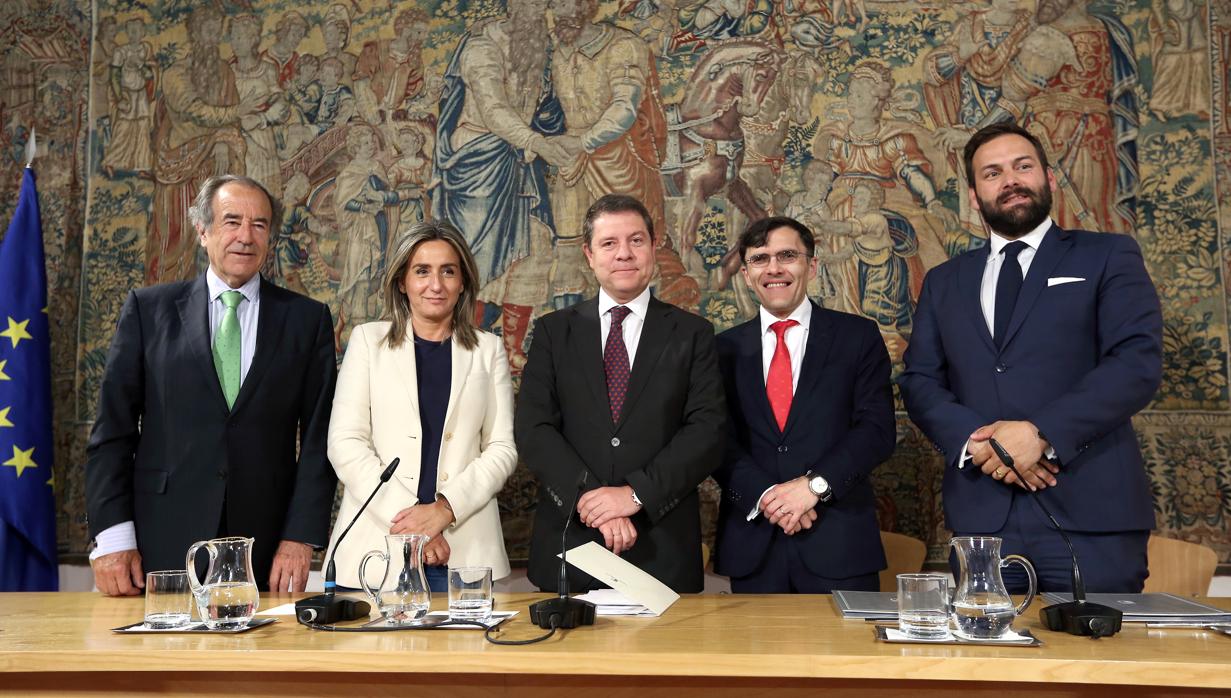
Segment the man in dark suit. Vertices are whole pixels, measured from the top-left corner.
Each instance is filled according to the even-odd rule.
[[[829,593],[835,589],[877,591],[878,573],[885,565],[869,474],[894,451],[895,433],[889,357],[875,321],[819,307],[806,298],[807,282],[817,273],[813,232],[793,218],[773,217],[752,222],[740,237],[738,247],[744,278],[762,305],[758,317],[719,335],[717,343],[731,426],[724,463],[715,476],[722,488],[715,570],[729,576],[735,593]]]
[[[1038,568],[1041,590],[1070,591],[1070,553],[1025,489],[1035,491],[1072,537],[1088,592],[1140,592],[1147,574],[1146,546],[1154,521],[1150,487],[1130,418],[1153,398],[1161,377],[1161,311],[1136,241],[1129,236],[1062,229],[1051,222],[1049,211],[1057,182],[1038,139],[1018,126],[1001,123],[974,134],[964,153],[970,199],[990,230],[989,244],[933,268],[925,280],[900,384],[910,416],[946,457],[942,494],[948,526],[958,535],[994,535],[1004,539],[1003,553],[1024,553]],[[993,438],[1007,450],[1023,481],[998,458],[989,441]],[[1015,567],[1005,578],[1012,590],[1023,590],[1025,577]]]
[[[568,532],[568,548],[594,539],[679,592],[700,592],[703,584],[698,486],[719,464],[723,442],[723,402],[712,327],[706,320],[653,298],[648,287],[654,271],[654,231],[648,211],[638,200],[624,195],[604,195],[589,208],[583,223],[583,251],[602,288],[597,297],[543,317],[537,323],[522,380],[515,419],[515,434],[520,455],[539,479],[539,499],[531,542],[529,579],[545,591],[557,589],[561,530],[574,513],[585,527],[572,526]],[[576,589],[594,588],[596,581],[570,568],[570,586]],[[579,486],[586,490],[573,510]]]
[[[269,234],[278,224],[277,203],[259,183],[245,177],[225,176],[206,180],[190,212],[209,259],[209,270],[197,279],[131,291],[121,311],[101,387],[98,413],[87,447],[86,486],[89,531],[97,546],[90,556],[97,587],[107,595],[138,594],[143,584],[143,570],[183,569],[187,548],[195,541],[229,535],[255,537],[252,566],[262,588],[303,591],[313,548],[326,545],[336,479],[326,455],[326,434],[336,374],[331,317],[327,306],[273,285],[258,275],[268,251]]]

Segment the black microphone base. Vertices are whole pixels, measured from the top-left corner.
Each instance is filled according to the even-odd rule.
[[[544,629],[558,628],[563,629],[569,629],[584,625],[593,625],[595,620],[596,608],[594,604],[583,600],[566,597],[559,597],[537,602],[530,605],[529,610],[531,622]]]
[[[331,593],[327,593],[306,598],[296,602],[295,607],[297,620],[303,624],[329,625],[342,621],[358,620],[369,616],[370,607],[368,603],[359,600],[343,597],[339,597]]]
[[[1113,635],[1121,630],[1123,615],[1121,611],[1105,605],[1081,601],[1070,601],[1045,607],[1040,610],[1040,620],[1048,630],[1059,631],[1078,636],[1104,637]]]

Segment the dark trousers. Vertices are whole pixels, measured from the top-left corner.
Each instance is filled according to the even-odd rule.
[[[770,546],[760,566],[751,575],[730,578],[733,593],[755,593],[759,594],[780,593],[827,594],[834,590],[879,591],[879,575],[875,573],[845,578],[829,578],[816,575],[805,566],[798,553],[797,546],[791,544],[786,535],[780,530],[775,530]]]
[[[1072,592],[1072,557],[1060,534],[1054,529],[1034,498],[1024,491],[1015,491],[1009,516],[1001,530],[991,533],[955,532],[954,535],[992,535],[1003,539],[1001,555],[1021,554],[1032,562],[1038,576],[1038,592]],[[1150,531],[1098,532],[1076,532],[1065,527],[1077,557],[1086,591],[1108,593],[1140,593],[1148,573],[1147,547]],[[1002,576],[1010,593],[1021,594],[1027,590],[1027,577],[1021,566],[1015,564],[1002,569]],[[961,579],[955,554],[950,554],[950,562],[956,581]],[[1038,494],[1046,500],[1047,493],[1044,489]]]

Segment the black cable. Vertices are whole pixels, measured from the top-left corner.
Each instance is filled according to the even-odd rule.
[[[474,621],[450,619],[436,623],[417,625],[390,625],[349,627],[345,626],[325,625],[300,621],[302,625],[315,630],[334,632],[389,632],[393,631],[430,630],[445,627],[474,627],[487,628],[485,624]]]
[[[553,636],[558,629],[559,618],[557,614],[550,617],[551,628],[548,633],[540,636],[524,640],[500,640],[491,636],[491,633],[499,628],[498,625],[487,628],[484,634],[484,638],[492,644],[510,646],[519,646],[532,644],[547,640]]]

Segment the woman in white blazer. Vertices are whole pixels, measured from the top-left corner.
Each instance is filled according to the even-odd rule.
[[[500,339],[476,328],[473,317],[478,287],[477,267],[463,236],[449,223],[427,221],[414,225],[395,246],[382,286],[386,319],[353,328],[341,368],[328,433],[328,455],[345,489],[327,554],[332,554],[338,537],[379,482],[379,475],[394,458],[402,459],[391,480],[381,488],[336,553],[337,583],[342,587],[359,588],[358,565],[368,550],[384,550],[384,536],[390,533],[421,533],[432,537],[424,552],[428,581],[433,591],[447,590],[447,566],[487,566],[498,579],[510,573],[495,497],[517,464],[513,433],[513,396],[508,362]],[[368,584],[379,584],[384,566],[373,564],[368,569]]]

